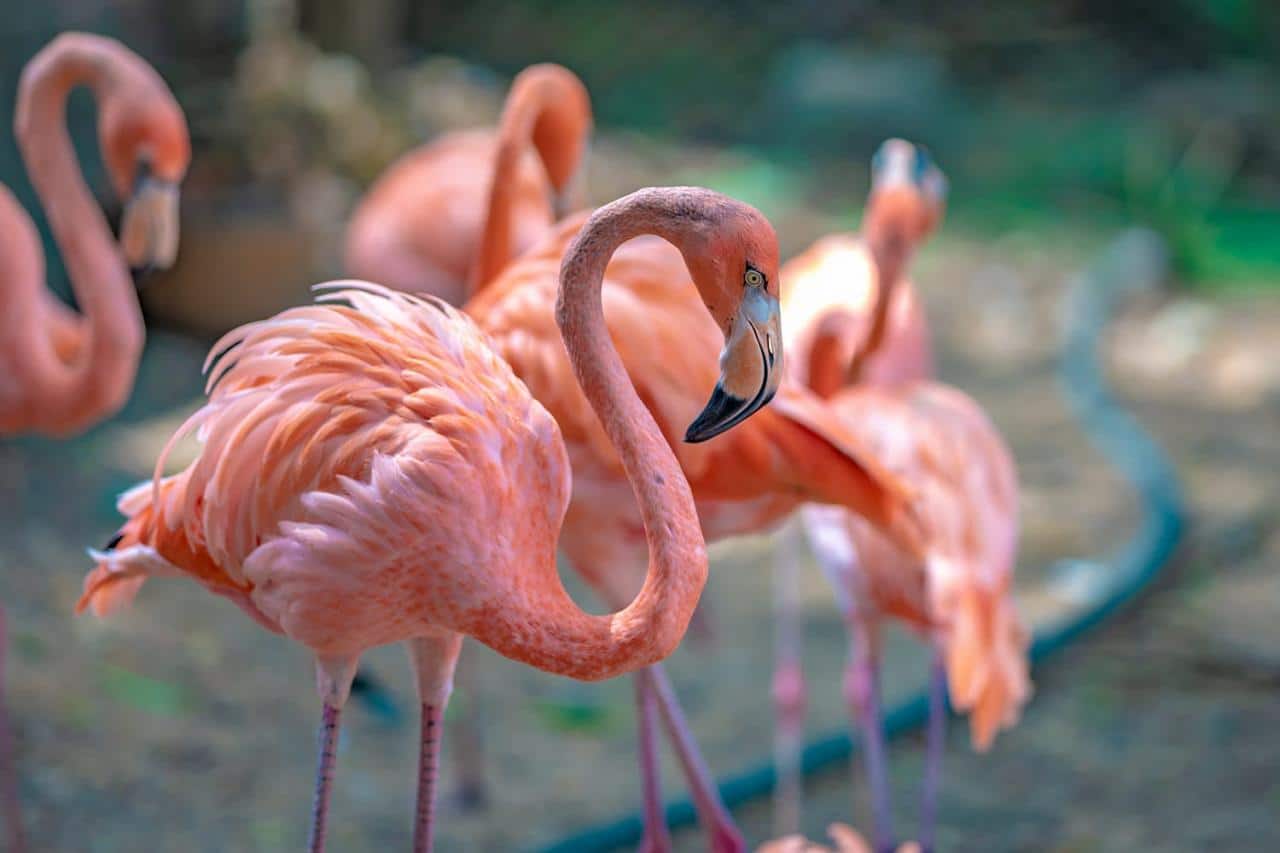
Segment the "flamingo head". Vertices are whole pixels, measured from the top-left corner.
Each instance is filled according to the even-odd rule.
[[[120,229],[120,242],[129,265],[136,272],[168,268],[176,257],[179,233],[179,186],[190,162],[190,141],[182,112],[170,93],[163,86],[106,100],[100,119],[100,134],[104,160],[118,194],[126,202]]]
[[[909,244],[919,243],[933,232],[943,216],[948,188],[948,181],[925,147],[895,138],[883,143],[873,157],[871,167],[871,191],[863,231],[882,234]]]
[[[720,357],[720,376],[707,405],[686,430],[685,441],[695,443],[710,439],[742,422],[771,401],[782,378],[782,345],[779,303],[778,250],[776,233],[766,218],[751,206],[722,197],[725,201],[695,230],[697,246],[681,248],[690,271],[704,303],[725,334],[725,344]]]

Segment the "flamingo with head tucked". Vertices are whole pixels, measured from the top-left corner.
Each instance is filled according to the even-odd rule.
[[[142,484],[120,500],[128,521],[86,580],[80,607],[106,613],[130,599],[147,576],[187,576],[237,604],[259,623],[308,647],[314,653],[324,714],[310,849],[323,849],[338,722],[360,654],[377,644],[407,643],[423,705],[415,850],[430,850],[439,731],[462,638],[466,635],[530,666],[580,679],[603,679],[655,663],[678,645],[706,579],[706,550],[689,485],[662,432],[629,381],[601,314],[601,289],[609,256],[629,236],[655,232],[683,252],[710,326],[728,330],[718,389],[758,386],[781,351],[754,345],[759,293],[740,284],[744,265],[774,276],[776,238],[766,219],[747,206],[704,190],[642,190],[597,210],[568,246],[557,274],[556,322],[571,369],[564,392],[582,396],[634,502],[649,567],[639,591],[621,611],[605,616],[587,615],[567,596],[556,571],[555,550],[570,497],[570,468],[561,429],[470,320],[434,297],[420,298],[366,283],[335,283],[318,305],[291,309],[228,334],[212,351],[209,400],[172,439],[194,430],[204,443],[199,457],[180,474],[161,479],[162,452],[154,482]],[[763,405],[767,396],[726,409],[721,392],[690,427],[706,435],[735,426]],[[658,317],[668,306],[654,299],[649,310]]]
[[[145,332],[129,269],[166,268],[175,258],[178,238],[178,185],[187,169],[190,149],[184,115],[163,80],[145,61],[113,39],[70,32],[56,38],[26,65],[19,87],[15,126],[19,146],[62,253],[82,314],[71,310],[46,288],[44,260],[36,227],[7,188],[0,185],[0,291],[6,307],[0,314],[0,435],[30,432],[56,436],[73,435],[114,414],[130,395]],[[63,118],[69,92],[80,84],[92,88],[99,110],[99,135],[104,160],[118,196],[127,201],[118,244],[78,170]],[[4,701],[0,697],[0,788],[12,851],[25,851]],[[0,611],[0,665],[4,659],[4,618]]]
[[[430,293],[458,306],[518,254],[545,235],[555,221],[580,204],[580,175],[592,124],[590,101],[585,85],[565,67],[547,63],[528,67],[514,79],[496,132],[478,129],[450,133],[402,157],[380,177],[354,212],[346,237],[346,267],[350,274],[409,292]]]
[[[641,231],[620,228],[605,237],[611,255],[599,255],[605,282],[597,308],[627,372],[691,484],[702,528],[709,541],[763,529],[808,500],[835,503],[865,515],[910,551],[918,540],[904,489],[865,454],[829,408],[803,388],[782,384],[775,243],[772,238],[732,257],[721,251],[683,252]],[[571,380],[571,365],[557,336],[552,307],[559,258],[584,225],[581,216],[565,219],[551,236],[516,260],[464,307],[556,420],[564,433],[575,479],[560,545],[573,567],[612,607],[631,598],[644,575],[644,527],[620,461],[587,397]],[[664,719],[714,851],[740,851],[746,847],[721,801],[661,666],[652,666],[636,675],[640,762],[645,804],[645,850],[670,846],[661,812],[652,727],[656,713]],[[667,189],[681,201],[678,217],[705,246],[716,246],[720,219],[740,213],[706,202],[707,190]],[[702,298],[742,306],[735,319],[716,328],[689,283],[714,275],[728,289]],[[730,380],[718,382],[712,365],[723,342],[720,365],[736,368]],[[710,389],[713,401],[686,431],[684,427]],[[670,225],[654,229],[663,238]]]

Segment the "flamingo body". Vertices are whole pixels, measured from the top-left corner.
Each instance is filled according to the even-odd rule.
[[[913,485],[916,495],[916,508],[928,546],[925,561],[914,560],[867,523],[847,513],[834,514],[821,507],[808,508],[810,528],[838,523],[857,547],[858,577],[852,581],[855,607],[874,623],[884,616],[893,616],[936,638],[942,647],[953,706],[970,716],[973,743],[978,750],[987,750],[999,730],[1013,725],[1030,693],[1027,663],[1028,634],[1012,602],[1011,591],[1017,544],[1017,479],[1012,455],[981,408],[962,392],[936,383],[922,382],[896,389],[857,387],[842,391],[830,400],[849,428],[891,470]],[[848,562],[836,571],[848,572]]]
[[[513,81],[497,131],[473,130],[450,133],[408,154],[388,169],[358,206],[348,230],[345,262],[350,273],[402,290],[431,293],[457,306],[495,276],[499,270],[549,231],[568,205],[578,203],[576,186],[592,124],[590,101],[585,86],[570,70],[548,62],[527,67]]]
[[[202,454],[187,470],[125,495],[121,508],[130,518],[121,541],[88,578],[82,604],[103,615],[122,603],[148,573],[185,574],[234,601],[261,623],[306,645],[321,659],[350,659],[366,649],[443,629],[464,634],[521,595],[536,596],[536,590],[510,583],[513,554],[544,562],[550,559],[569,490],[567,462],[556,425],[464,317],[438,303],[403,298],[365,284],[332,293],[352,304],[299,307],[234,331],[213,349],[226,352],[210,373],[210,400],[173,439],[195,429],[203,442]]]
[[[408,292],[433,294],[452,304],[462,304],[467,294],[466,281],[480,245],[489,206],[489,193],[499,141],[495,132],[482,130],[452,132],[402,157],[381,176],[357,208],[348,227],[345,264],[349,274]],[[513,248],[518,256],[548,232],[554,223],[550,183],[533,149],[522,151],[510,185]]]

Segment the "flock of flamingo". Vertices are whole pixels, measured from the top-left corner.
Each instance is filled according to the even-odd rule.
[[[496,131],[453,132],[403,157],[371,189],[351,220],[345,254],[352,280],[318,285],[316,301],[234,329],[210,350],[206,400],[160,452],[153,477],[119,498],[125,524],[100,552],[75,609],[104,616],[130,602],[148,577],[185,577],[232,601],[261,627],[302,644],[314,654],[322,720],[309,849],[323,850],[340,720],[363,651],[396,641],[406,644],[422,703],[414,851],[431,850],[443,716],[464,638],[543,671],[586,680],[634,676],[646,851],[670,850],[656,757],[661,726],[685,773],[711,851],[746,850],[694,740],[661,662],[680,644],[708,577],[706,542],[770,529],[797,513],[850,632],[844,695],[863,740],[874,812],[874,850],[894,850],[878,683],[880,622],[890,616],[914,628],[933,649],[931,722],[916,849],[932,850],[946,701],[971,716],[973,745],[984,750],[1028,699],[1027,635],[1010,598],[1017,533],[1016,470],[1004,441],[974,400],[935,381],[925,312],[906,275],[913,252],[941,220],[947,182],[924,148],[892,139],[876,153],[863,233],[829,235],[780,268],[775,230],[754,207],[694,186],[641,189],[592,211],[579,211],[582,166],[593,124],[587,88],[567,69],[545,63],[516,77]],[[31,59],[20,80],[14,130],[67,267],[80,313],[47,291],[36,229],[8,192],[0,190],[0,284],[9,307],[0,317],[0,432],[70,436],[117,412],[130,393],[145,331],[130,272],[170,264],[177,251],[179,188],[191,155],[183,113],[165,83],[145,61],[112,39],[62,34]],[[116,238],[80,174],[63,116],[69,91],[84,84],[96,95],[102,156],[126,211]],[[793,643],[781,642],[774,680],[784,831],[798,828],[796,768],[806,689]],[[556,571],[557,550],[615,612],[590,616],[568,596]],[[10,850],[24,850],[7,726],[0,734]],[[168,449],[192,432],[203,446],[186,470],[165,475]],[[786,586],[798,543],[779,542],[778,570]],[[832,828],[840,850],[868,849],[852,829]],[[779,638],[798,634],[794,607],[781,607]],[[793,835],[770,849],[819,850]]]

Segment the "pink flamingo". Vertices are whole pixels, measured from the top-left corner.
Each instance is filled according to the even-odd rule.
[[[429,850],[441,720],[462,638],[468,635],[514,659],[556,674],[595,681],[661,661],[680,642],[707,575],[705,546],[687,481],[674,454],[625,374],[600,312],[605,263],[618,244],[636,234],[657,233],[684,252],[712,325],[729,330],[728,351],[740,352],[753,322],[754,299],[740,284],[743,266],[755,264],[772,276],[775,259],[759,250],[777,244],[771,226],[755,209],[705,190],[642,190],[596,211],[567,249],[560,269],[556,316],[576,382],[634,494],[650,559],[642,588],[623,610],[608,616],[589,616],[567,596],[555,568],[555,550],[571,489],[569,462],[561,430],[469,319],[435,298],[419,298],[361,282],[329,285],[320,305],[295,308],[233,331],[212,349],[209,400],[170,440],[196,429],[204,445],[198,459],[178,475],[160,478],[168,446],[158,460],[156,478],[121,497],[127,523],[88,577],[79,607],[107,613],[131,598],[147,576],[186,576],[236,603],[266,629],[285,634],[313,651],[324,712],[310,849],[323,850],[337,727],[358,659],[370,646],[407,643],[423,708],[415,850]],[[767,374],[766,353],[753,347],[751,357],[723,362],[721,386],[737,387]],[[725,411],[714,399],[695,423],[704,431],[726,430],[763,404]]]
[[[861,234],[835,234],[824,237],[783,266],[783,307],[788,318],[787,339],[792,377],[825,397],[854,382],[892,386],[933,376],[932,346],[922,302],[905,273],[918,246],[936,229],[944,210],[947,180],[924,149],[899,138],[884,142],[871,160],[872,185]],[[776,659],[772,690],[777,718],[774,748],[779,777],[775,792],[776,829],[783,834],[795,833],[799,828],[801,792],[799,764],[806,708],[806,688],[800,660],[800,606],[797,599],[798,568],[792,548],[781,547],[775,572]]]
[[[823,305],[801,329],[800,357],[810,384],[844,415],[846,426],[886,464],[916,488],[928,555],[923,561],[910,557],[861,519],[823,507],[806,507],[801,513],[811,546],[834,588],[852,638],[844,694],[861,728],[873,798],[877,850],[891,850],[892,836],[883,732],[880,720],[878,619],[894,615],[930,635],[935,646],[920,845],[932,849],[945,713],[944,685],[949,677],[955,707],[972,712],[975,746],[985,750],[999,726],[1012,724],[1029,693],[1025,659],[1026,636],[1009,597],[1016,547],[1016,474],[1010,454],[978,406],[958,392],[925,381],[931,365],[926,327],[915,296],[898,281],[915,244],[934,229],[941,216],[945,179],[922,150],[900,140],[890,140],[875,157],[866,238],[875,265],[874,308],[866,320],[837,307],[831,275],[851,258],[839,248],[825,258],[808,257],[788,281],[802,303]],[[804,685],[799,666],[795,600],[781,601],[780,656],[773,689],[779,706],[780,820],[798,821],[798,735],[803,713]],[[780,587],[793,586],[794,563],[786,556],[779,560]]]
[[[1027,659],[1029,636],[1011,599],[1017,540],[1017,479],[1013,458],[996,429],[975,402],[957,390],[925,380],[891,388],[855,386],[838,391],[830,400],[854,435],[916,489],[915,509],[922,524],[926,555],[923,561],[905,552],[862,519],[827,507],[807,506],[801,513],[819,564],[832,581],[851,636],[850,666],[846,673],[845,696],[860,722],[875,810],[876,850],[889,851],[893,846],[878,679],[880,661],[879,622],[886,617],[897,618],[928,637],[934,651],[930,680],[930,709],[919,843],[925,853],[933,850],[947,694],[956,710],[969,714],[974,748],[988,750],[998,730],[1014,725],[1031,691]]]
[[[128,268],[168,267],[176,254],[178,235],[178,187],[190,159],[185,118],[165,83],[145,61],[114,40],[69,32],[56,38],[27,64],[20,83],[15,124],[20,148],[63,255],[83,316],[71,310],[46,289],[43,253],[35,226],[9,190],[0,184],[0,285],[7,309],[0,315],[0,435],[33,432],[62,437],[76,433],[117,412],[130,393],[143,343],[143,323]],[[99,127],[103,156],[118,195],[127,200],[118,247],[79,172],[63,120],[68,92],[82,83],[94,91],[100,112]],[[0,692],[0,798],[5,808],[11,851],[26,850],[12,763],[11,737],[3,697]],[[4,617],[0,610],[0,667],[5,659]]]
[[[514,257],[542,237],[561,216],[580,203],[577,186],[593,121],[587,88],[571,71],[555,64],[539,64],[525,69],[514,80],[496,132],[473,130],[450,133],[404,156],[383,174],[356,209],[347,233],[346,264],[349,273],[405,291],[430,293],[458,306]]]
[[[628,241],[613,253],[604,275],[601,312],[626,370],[676,456],[691,485],[703,531],[709,541],[765,528],[808,500],[835,503],[865,515],[910,551],[916,543],[915,524],[905,509],[905,494],[894,478],[875,466],[828,408],[803,388],[781,385],[775,242],[760,245],[734,268],[723,268],[720,252],[681,253],[660,239],[648,238]],[[560,545],[572,565],[611,607],[628,600],[643,578],[644,544],[642,520],[617,455],[586,397],[571,380],[571,365],[557,336],[552,308],[559,257],[583,225],[581,215],[561,222],[551,236],[516,260],[465,306],[537,399],[549,408],[565,435],[575,482]],[[647,850],[670,848],[661,810],[655,752],[654,717],[660,714],[674,744],[713,851],[745,850],[691,735],[664,669],[655,665],[637,674],[636,694]],[[740,301],[743,308],[733,325],[715,326],[689,283],[711,275],[714,268],[731,289],[709,296],[714,303]],[[683,219],[711,245],[718,239],[705,212],[688,203]],[[700,417],[686,432],[683,428],[713,385],[710,423]],[[724,341],[719,364],[739,366],[731,382],[717,383],[713,364]],[[611,248],[635,235],[625,231],[609,239]],[[741,422],[776,394],[773,404]],[[716,437],[725,424],[740,424],[731,431]]]
[[[130,394],[145,330],[128,268],[167,267],[176,255],[178,235],[178,189],[191,155],[184,115],[163,81],[145,61],[114,40],[72,32],[57,37],[26,65],[19,86],[14,130],[32,182],[42,200],[84,317],[77,316],[44,288],[43,261],[34,227],[7,191],[0,196],[0,215],[4,215],[5,267],[0,278],[8,293],[7,309],[0,318],[0,361],[9,380],[0,385],[0,433],[35,432],[58,436],[72,435],[117,412]],[[64,121],[67,96],[78,85],[88,85],[97,97],[102,154],[118,195],[127,200],[118,246],[79,171]]]

